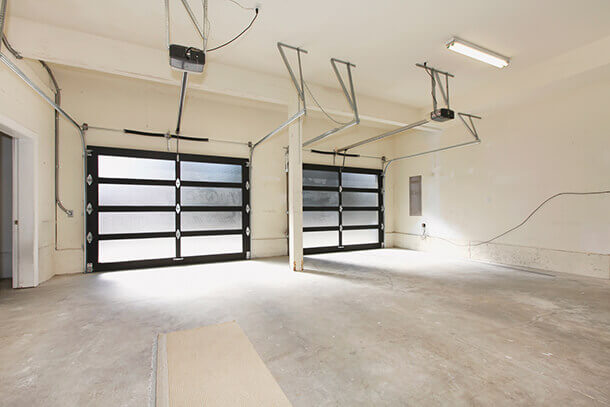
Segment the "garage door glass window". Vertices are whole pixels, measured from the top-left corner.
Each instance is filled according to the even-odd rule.
[[[382,206],[381,171],[372,169],[350,168],[305,164],[303,168],[303,241],[305,254],[359,249],[380,248],[383,242]]]
[[[247,160],[235,158],[205,156],[156,152],[97,147],[89,147],[87,186],[87,261],[89,270],[98,271],[197,263],[247,258],[250,248],[249,190]]]

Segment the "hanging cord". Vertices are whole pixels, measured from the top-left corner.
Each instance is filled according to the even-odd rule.
[[[239,38],[249,30],[252,26],[256,20],[259,14],[259,10],[258,8],[254,8],[255,14],[253,18],[249,24],[236,36],[232,39],[218,46],[208,49],[207,52],[210,52],[215,51],[224,47],[230,44]]]
[[[3,43],[12,55],[17,59],[23,59],[23,56],[18,51],[13,48],[6,37],[6,35],[3,35],[2,37],[2,41]]]
[[[433,103],[433,108],[435,109],[437,108],[436,89],[436,80],[434,76],[433,72],[430,71],[429,68],[425,67],[426,74],[427,72],[431,78],[432,86],[431,92]]]
[[[309,87],[308,83],[304,80],[304,84],[307,91],[313,100],[314,102],[327,118],[333,122],[339,125],[346,125],[350,123],[348,122],[342,122],[335,119],[322,107]]]
[[[244,6],[235,0],[227,0],[232,3],[233,3],[239,7],[245,10],[255,10],[258,8],[256,7],[248,7]]]
[[[557,197],[565,195],[574,195],[578,196],[587,195],[593,195],[610,194],[610,190],[602,190],[604,191],[580,192],[563,192],[555,194],[545,200],[534,209],[522,222],[506,231],[490,239],[485,241],[472,244],[473,243],[464,244],[455,242],[449,239],[433,236],[432,237],[442,240],[457,246],[468,247],[474,247],[479,246],[490,243],[516,230],[528,222],[532,218],[534,214],[538,211],[548,202]]]

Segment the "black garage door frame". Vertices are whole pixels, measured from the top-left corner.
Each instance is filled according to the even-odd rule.
[[[304,213],[310,211],[338,211],[338,226],[323,226],[303,227],[303,233],[314,232],[337,231],[339,235],[339,245],[304,248],[304,255],[336,252],[373,249],[378,249],[384,247],[384,234],[383,175],[381,170],[366,168],[336,166],[313,164],[303,164],[303,170],[335,172],[338,174],[338,185],[334,186],[316,185],[303,185],[303,192],[308,191],[327,191],[338,192],[339,200],[338,205],[328,206],[308,206],[304,204],[303,209]],[[375,229],[378,233],[378,239],[376,243],[357,244],[345,245],[343,236],[344,231],[357,230],[366,230]],[[343,225],[345,211],[377,211],[377,225]],[[343,192],[378,193],[377,206],[344,206]],[[374,188],[343,186],[343,173],[368,174],[376,175],[378,185]]]
[[[246,259],[250,257],[250,213],[249,168],[247,159],[201,155],[116,148],[93,146],[87,146],[87,158],[88,175],[86,180],[87,204],[86,211],[87,243],[87,271],[108,271],[171,266]],[[175,238],[175,256],[155,259],[123,261],[103,263],[99,262],[99,242],[104,240],[143,239],[148,238]],[[99,206],[99,188],[100,184],[127,185],[144,185],[175,186],[175,206]],[[101,155],[107,156],[171,160],[175,161],[175,178],[171,180],[127,178],[99,178],[98,173],[98,160]],[[175,230],[170,232],[124,233],[114,234],[99,234],[99,214],[104,212],[175,212]],[[242,235],[242,248],[241,252],[192,256],[181,256],[181,239],[185,237],[198,236],[219,236],[222,235]],[[205,187],[236,188],[241,189],[242,206],[190,206],[181,204],[181,187]],[[241,166],[241,182],[218,182],[186,181],[181,179],[181,162],[232,164]],[[180,231],[182,213],[199,212],[226,211],[241,212],[241,229],[234,229]]]

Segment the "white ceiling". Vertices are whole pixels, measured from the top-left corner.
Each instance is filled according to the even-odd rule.
[[[260,16],[249,33],[228,47],[208,55],[208,63],[220,62],[261,72],[287,76],[275,46],[280,41],[306,48],[310,53],[303,58],[306,79],[314,83],[337,87],[329,62],[330,56],[349,60],[357,65],[354,75],[357,93],[419,107],[430,104],[428,77],[423,71],[414,67],[415,62],[425,62],[456,74],[452,84],[452,93],[458,96],[467,94],[507,75],[507,71],[523,70],[568,51],[610,35],[610,0],[436,0],[432,1],[414,0],[310,0],[306,1],[274,0],[239,0],[246,6],[262,4]],[[60,27],[161,49],[165,48],[164,0],[17,0],[9,2],[9,14]],[[250,21],[253,12],[243,10],[227,0],[210,0],[209,12],[211,23],[211,46],[225,41],[237,33]],[[513,58],[511,67],[501,70],[447,51],[443,44],[455,35]],[[196,44],[197,38],[179,0],[169,0],[172,5],[173,42]],[[189,0],[196,13],[201,14],[200,0]]]

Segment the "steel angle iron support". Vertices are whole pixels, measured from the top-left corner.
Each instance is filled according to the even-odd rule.
[[[353,113],[353,118],[350,122],[346,123],[339,127],[334,128],[325,132],[318,136],[303,143],[303,147],[306,147],[341,131],[359,124],[360,121],[355,92],[352,73],[352,68],[356,68],[356,65],[350,62],[337,59],[332,57],[330,61],[334,72],[340,85],[346,99]],[[337,64],[341,64],[345,65],[347,72],[347,77],[349,84],[349,91],[338,68]]]
[[[259,140],[252,145],[250,155],[250,165],[252,165],[252,159],[253,151],[261,144],[275,135],[306,114],[306,107],[304,89],[304,83],[301,54],[306,54],[309,52],[301,48],[278,42],[277,47],[283,61],[287,69],[298,96],[300,109],[286,121]],[[285,48],[296,51],[298,66],[298,78],[286,56]]]
[[[389,167],[392,163],[397,161],[421,156],[443,151],[475,144],[479,144],[481,140],[478,135],[476,128],[472,119],[481,119],[481,117],[475,115],[464,113],[458,113],[458,115],[471,134],[474,138],[474,140],[468,142],[460,143],[444,147],[408,155],[394,158],[387,161],[383,172],[384,177]],[[470,126],[466,121],[465,117],[469,119]]]
[[[430,122],[431,120],[440,122],[450,120],[454,118],[454,112],[450,109],[449,78],[455,75],[429,66],[426,63],[422,64],[417,63],[416,66],[425,69],[431,78],[431,90],[433,106],[433,111],[430,116],[430,119],[426,119],[411,123],[406,125],[359,142],[354,143],[336,150],[339,152],[345,152],[351,149],[395,135],[408,130],[422,126]],[[442,95],[446,107],[438,109],[438,103],[436,97],[436,90],[438,87]],[[444,86],[440,76],[444,76],[445,80]],[[461,117],[462,121],[465,120]],[[470,132],[472,132],[469,127]]]

